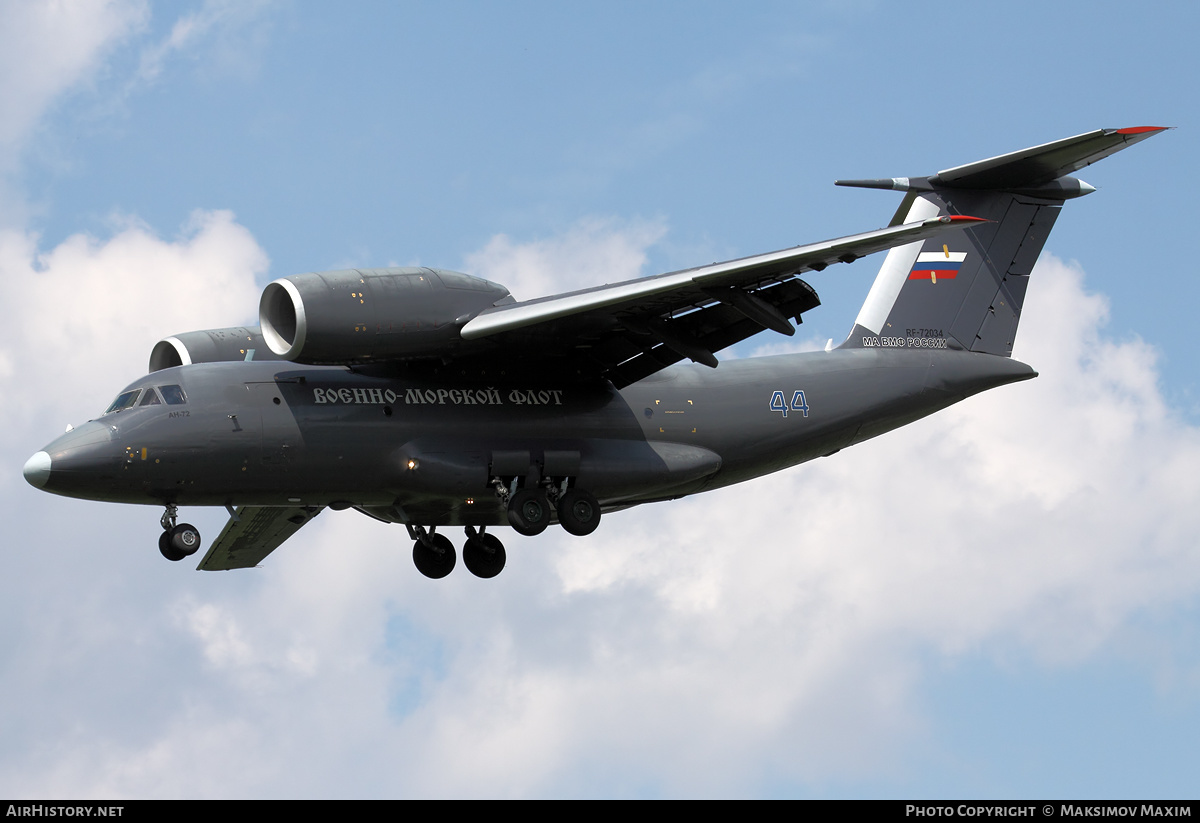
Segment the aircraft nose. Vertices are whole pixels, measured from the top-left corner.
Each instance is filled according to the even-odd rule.
[[[27,460],[23,469],[23,474],[28,483],[39,489],[44,487],[49,479],[51,467],[51,457],[46,451],[39,451]]]

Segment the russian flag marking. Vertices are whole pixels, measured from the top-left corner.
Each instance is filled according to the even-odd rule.
[[[955,279],[959,270],[967,255],[965,252],[951,252],[946,250],[939,252],[921,252],[909,275],[908,280],[929,280],[934,283],[939,279]]]

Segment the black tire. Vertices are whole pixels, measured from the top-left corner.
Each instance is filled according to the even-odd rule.
[[[480,578],[488,579],[497,576],[504,568],[506,561],[506,552],[500,540],[491,534],[484,534],[468,539],[463,548],[463,557],[464,563],[470,572]]]
[[[173,549],[182,553],[182,557],[191,556],[201,547],[201,539],[199,531],[193,525],[184,523],[178,525],[170,531],[170,542]]]
[[[548,497],[544,491],[531,489],[520,489],[511,499],[508,506],[508,514],[509,524],[519,533],[526,536],[534,536],[544,531],[550,523],[551,509]]]
[[[178,562],[188,555],[176,550],[172,545],[171,540],[171,532],[165,530],[160,534],[159,543],[159,549],[161,554],[167,559],[173,562]]]
[[[559,521],[563,528],[572,535],[585,536],[595,531],[599,524],[601,516],[601,509],[598,500],[589,492],[578,489],[570,489],[560,498],[557,511]]]
[[[413,552],[413,560],[419,572],[430,579],[439,579],[449,575],[456,565],[457,556],[453,545],[446,536],[438,534],[427,537],[427,542],[420,540],[414,541]]]

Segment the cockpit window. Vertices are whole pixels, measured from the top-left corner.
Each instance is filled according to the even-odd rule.
[[[145,406],[160,405],[162,401],[159,399],[158,395],[153,388],[147,388],[139,406]]]
[[[142,389],[133,389],[120,394],[107,409],[104,414],[116,412],[131,407],[135,405]]]
[[[168,405],[182,405],[187,403],[186,396],[181,386],[173,384],[157,387],[161,393],[163,398]]]

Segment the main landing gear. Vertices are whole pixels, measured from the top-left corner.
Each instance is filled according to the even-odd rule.
[[[533,537],[546,530],[556,509],[558,522],[569,534],[584,536],[596,531],[602,514],[599,502],[590,492],[568,486],[569,478],[562,478],[559,484],[551,482],[535,487],[518,488],[519,479],[494,477],[492,483],[501,502],[506,505],[509,524],[520,534]],[[436,527],[425,527],[408,524],[407,528],[413,541],[413,560],[418,570],[427,577],[437,579],[447,576],[455,568],[457,556],[453,545],[448,538],[436,532]],[[485,527],[465,526],[467,539],[462,549],[463,561],[471,573],[480,578],[493,578],[502,571],[506,562],[505,548],[499,539],[487,532]]]
[[[436,527],[430,527],[427,531],[424,527],[408,525],[408,531],[414,540],[413,551],[413,560],[418,570],[427,577],[437,580],[446,576],[455,568],[457,556],[453,545],[446,536],[436,533]],[[495,577],[503,570],[506,560],[506,553],[503,545],[499,539],[485,531],[486,527],[480,527],[478,531],[472,525],[465,528],[467,540],[463,547],[463,560],[469,571],[481,579]]]
[[[585,536],[595,531],[599,524],[601,515],[600,505],[595,496],[585,490],[567,487],[568,479],[563,479],[561,485],[549,484],[533,488],[516,488],[516,478],[507,487],[501,479],[495,478],[493,484],[500,499],[506,503],[509,523],[518,533],[527,536],[535,536],[543,532],[549,525],[552,512],[556,512],[560,524],[568,533],[578,536]]]
[[[173,504],[166,504],[166,510],[160,520],[163,531],[159,539],[159,548],[162,555],[167,559],[173,561],[179,561],[195,553],[200,548],[201,542],[199,531],[193,526],[189,524],[177,524],[177,507]]]

